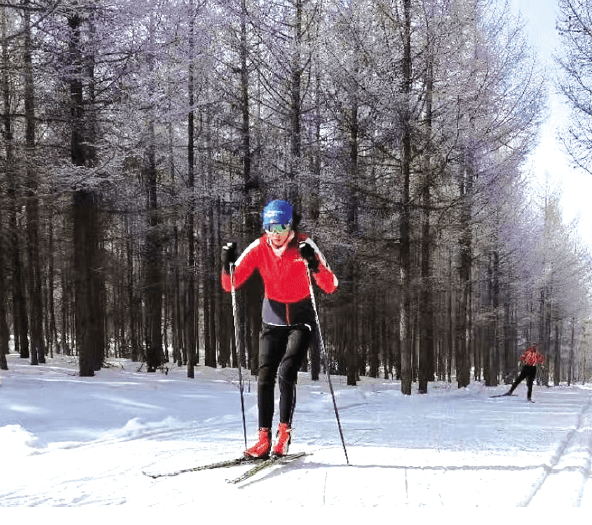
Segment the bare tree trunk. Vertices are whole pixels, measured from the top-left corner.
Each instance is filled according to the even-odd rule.
[[[550,306],[548,305],[547,296],[551,296],[551,291],[548,289],[550,285],[543,284],[540,293],[540,304],[539,317],[539,342],[547,355],[547,364],[550,364],[552,355],[551,340]],[[542,383],[546,386],[548,386],[549,380],[549,366],[541,369],[540,375]]]
[[[572,384],[573,378],[574,363],[575,347],[575,334],[576,318],[572,316],[571,323],[570,346],[569,355],[568,370],[568,374],[567,381],[569,386]]]
[[[4,156],[4,172],[12,171],[13,153],[12,118],[10,112],[10,101],[11,95],[9,74],[9,51],[8,47],[5,8],[0,5],[0,37],[2,45],[2,64],[1,68],[3,131],[5,149]],[[7,298],[6,276],[9,270],[5,254],[8,248],[5,244],[5,234],[1,214],[0,217],[0,369],[7,370],[8,366],[6,356],[9,352],[9,343],[10,335],[7,320],[7,312],[6,308]],[[4,206],[0,204],[0,213],[4,212]],[[13,177],[8,176],[9,180]]]
[[[5,255],[4,230],[2,219],[2,207],[0,204],[0,369],[4,370],[8,370],[8,366],[6,356],[9,352],[9,342],[10,336],[7,321],[6,298],[6,280],[5,278],[7,267]]]
[[[558,386],[560,384],[561,374],[561,350],[562,328],[562,321],[558,319],[555,323],[554,360],[554,372],[553,376],[554,386]]]
[[[508,378],[509,373],[513,370],[516,356],[513,346],[517,339],[517,320],[515,314],[515,308],[507,301],[504,307],[505,314],[504,327],[504,352],[502,372],[504,378]]]
[[[241,106],[241,151],[243,178],[243,191],[245,199],[244,207],[246,215],[245,220],[246,232],[250,234],[260,231],[259,208],[260,203],[257,198],[259,191],[259,178],[252,174],[250,104],[249,89],[250,85],[248,63],[249,53],[248,44],[247,21],[248,15],[247,11],[246,0],[241,0],[240,60]]]
[[[400,264],[401,286],[400,327],[401,349],[401,392],[406,395],[410,395],[412,387],[412,352],[411,313],[410,238],[411,234],[410,197],[411,152],[410,101],[412,78],[411,49],[411,0],[404,0],[403,43],[403,78],[404,114],[402,120],[403,125],[402,148],[402,198],[400,224]]]
[[[144,164],[144,180],[146,184],[148,216],[148,228],[143,262],[144,270],[145,312],[145,344],[147,371],[150,373],[162,366],[164,355],[163,351],[162,320],[163,292],[163,249],[160,228],[160,214],[158,204],[158,177],[156,155],[156,120],[155,109],[152,105],[149,109],[149,119],[147,127],[147,140]],[[149,25],[149,48],[147,56],[148,69],[150,73],[154,72],[155,62],[153,51],[155,45],[153,41],[155,16],[151,14]]]
[[[8,218],[10,243],[10,255],[12,267],[12,307],[15,347],[22,359],[30,358],[29,345],[29,330],[26,295],[21,251],[22,241],[19,231],[18,211],[20,207],[18,200],[19,190],[14,171],[14,164],[12,160],[8,166],[7,176],[8,180],[9,217]],[[10,152],[8,157],[13,158]],[[12,151],[11,146],[8,151]]]
[[[171,325],[172,335],[173,359],[177,364],[180,367],[187,363],[185,356],[183,329],[184,301],[184,289],[182,289],[181,278],[182,269],[175,263],[173,273],[173,290],[171,299],[172,303],[172,321]],[[182,260],[182,251],[180,246],[179,233],[178,229],[175,225],[174,230],[174,256],[177,261]],[[188,368],[188,378],[190,372]]]
[[[10,336],[7,321],[6,298],[6,280],[5,278],[7,267],[5,255],[4,230],[2,219],[2,207],[0,204],[0,369],[4,370],[8,370],[8,366],[6,356],[9,352],[9,342]]]
[[[190,5],[189,54],[190,59],[189,66],[188,94],[189,96],[188,133],[187,155],[188,169],[188,180],[187,184],[191,195],[187,220],[188,252],[187,292],[186,310],[184,314],[186,333],[187,367],[187,374],[188,378],[194,378],[194,370],[196,362],[196,354],[198,350],[196,338],[197,328],[196,287],[196,262],[195,251],[196,247],[195,236],[195,145],[194,136],[195,126],[194,119],[195,115],[193,109],[195,101],[194,68],[193,60],[195,44],[194,38],[195,24],[195,5],[193,0]]]
[[[261,218],[262,196],[259,175],[253,168],[252,158],[251,101],[249,94],[250,90],[248,32],[247,26],[248,14],[246,0],[241,0],[241,9],[240,54],[241,108],[242,119],[241,132],[241,150],[243,185],[243,214],[244,234],[243,239],[247,245],[253,237],[258,235],[261,230]],[[239,309],[240,313],[243,355],[241,365],[246,367],[248,362],[252,372],[258,368],[258,337],[261,325],[261,298],[263,294],[262,282],[258,276],[253,276],[237,296],[241,306]],[[219,300],[215,303],[221,308],[220,297],[216,296]]]
[[[313,177],[309,194],[309,200],[308,207],[311,220],[316,222],[319,218],[322,199],[320,182],[322,177],[322,125],[323,121],[322,114],[322,78],[323,74],[317,46],[315,80],[315,137],[314,135],[315,145],[314,152],[311,161],[311,170]],[[320,373],[320,370],[315,370],[312,375]]]
[[[356,276],[356,269],[357,265],[355,248],[352,248],[347,255],[343,278],[344,284],[341,288],[340,292],[345,298],[346,335],[344,345],[347,380],[348,386],[356,386],[358,377],[358,369],[364,365],[359,358],[358,318]],[[359,144],[359,107],[357,91],[358,87],[354,84],[348,88],[350,106],[348,124],[348,155],[346,162],[348,176],[346,202],[346,231],[348,235],[357,235],[359,227],[358,222],[358,212]]]
[[[134,244],[131,238],[129,219],[124,218],[125,224],[125,230],[127,234],[126,248],[127,258],[127,298],[129,306],[129,332],[130,354],[130,359],[134,362],[139,361],[140,339],[140,316],[141,306],[136,287],[135,268],[136,267],[135,260]]]
[[[41,263],[39,255],[39,205],[37,191],[38,184],[35,169],[35,105],[31,40],[29,1],[25,0],[23,4],[24,36],[24,84],[25,98],[24,102],[25,112],[25,151],[27,195],[26,209],[28,246],[30,315],[31,353],[31,364],[45,363],[45,345],[43,333],[43,304],[41,284]]]
[[[206,279],[204,286],[204,325],[207,330],[204,334],[205,338],[205,351],[204,364],[209,367],[216,368],[216,319],[215,315],[216,311],[215,300],[214,286],[219,287],[219,283],[211,281],[213,279]],[[206,275],[217,275],[217,264],[218,260],[214,254],[219,252],[213,250],[216,245],[215,224],[213,205],[208,211],[206,220],[207,228],[204,240],[206,244],[206,248],[204,256],[206,263]]]
[[[290,156],[288,198],[292,204],[297,204],[298,194],[298,178],[301,168],[301,87],[302,71],[301,61],[302,39],[302,22],[303,0],[294,0],[293,45],[291,63],[291,98],[290,115],[291,119],[290,128]]]
[[[422,286],[420,294],[420,337],[419,360],[418,389],[419,393],[428,393],[428,381],[434,381],[435,368],[434,361],[435,350],[434,345],[434,300],[432,290],[432,256],[431,252],[432,240],[430,229],[431,194],[433,181],[432,168],[430,161],[431,147],[428,147],[424,178],[422,197],[423,217],[421,251],[421,280]],[[431,61],[428,66],[426,84],[426,131],[428,142],[431,143],[432,126],[433,86],[433,71]]]
[[[74,267],[75,277],[74,281],[76,340],[76,346],[79,357],[79,372],[82,377],[93,377],[96,367],[96,343],[94,339],[96,318],[94,313],[92,277],[91,273],[93,266],[93,242],[96,242],[96,220],[95,198],[92,193],[81,191],[76,191],[73,197],[73,215],[74,235],[73,239],[74,251]]]
[[[500,256],[497,249],[493,251],[493,296],[494,324],[495,331],[493,345],[494,350],[493,367],[495,385],[491,385],[496,387],[499,383],[501,368],[503,342],[502,338],[503,332],[503,323],[500,310],[501,294],[500,288],[501,284]]]
[[[160,223],[157,196],[157,180],[155,134],[155,123],[152,119],[148,126],[149,130],[149,141],[145,168],[148,196],[148,212],[149,220],[144,257],[146,306],[146,360],[148,372],[155,372],[163,363],[162,330],[162,298],[163,292],[162,257],[162,245],[159,230]]]
[[[55,263],[54,252],[55,248],[54,239],[54,213],[53,206],[49,205],[48,230],[48,252],[49,256],[48,267],[48,295],[47,299],[49,320],[48,341],[50,341],[50,356],[53,357],[54,348],[59,351],[58,329],[56,317],[55,294]]]
[[[472,259],[471,210],[470,200],[472,192],[472,158],[468,152],[464,167],[460,176],[460,193],[462,201],[461,208],[461,235],[459,240],[460,260],[459,270],[460,286],[457,315],[456,332],[456,363],[457,383],[459,388],[468,386],[470,382],[469,335],[469,327],[468,320],[470,315],[471,275]]]
[[[9,209],[8,220],[10,244],[10,256],[12,267],[12,307],[15,347],[19,352],[21,358],[29,358],[29,335],[27,305],[25,286],[22,264],[21,248],[22,242],[19,234],[18,213],[20,206],[18,200],[19,187],[17,181],[13,142],[12,119],[10,105],[11,98],[9,74],[10,69],[8,41],[2,40],[3,64],[6,66],[2,68],[3,98],[3,121],[5,134],[6,156],[7,193],[9,202]],[[3,32],[6,33],[6,13],[3,6]]]
[[[497,250],[492,250],[489,255],[488,286],[489,307],[491,316],[489,320],[487,329],[486,354],[484,358],[487,364],[485,372],[485,382],[486,386],[498,386],[501,368],[500,367],[500,348],[501,342],[500,331],[501,323],[498,312],[500,299],[499,296],[499,256]]]
[[[89,190],[82,189],[73,194],[73,249],[74,253],[76,346],[79,356],[79,370],[81,376],[94,376],[94,372],[100,369],[104,355],[104,301],[100,254],[100,215],[98,209],[98,196]],[[81,48],[81,34],[82,20],[78,14],[74,14],[67,19],[72,33],[69,47],[72,72],[69,82],[70,86],[71,118],[71,157],[73,165],[91,167],[94,163],[94,153],[89,144],[85,120],[82,79],[84,75],[84,67]]]

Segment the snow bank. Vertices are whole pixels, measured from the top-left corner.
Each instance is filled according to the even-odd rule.
[[[32,434],[24,429],[19,425],[7,425],[0,428],[0,443],[5,454],[11,459],[30,455],[38,452],[37,448],[38,444],[37,438]]]

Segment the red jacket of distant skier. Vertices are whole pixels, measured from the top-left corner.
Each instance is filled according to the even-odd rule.
[[[529,347],[522,355],[519,360],[524,364],[530,366],[535,366],[538,364],[543,364],[545,360],[544,356],[537,351],[535,347]]]

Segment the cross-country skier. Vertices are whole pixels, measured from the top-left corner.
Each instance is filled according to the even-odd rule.
[[[266,205],[263,211],[263,227],[266,234],[250,244],[237,259],[236,244],[230,242],[224,246],[222,252],[223,269],[221,279],[223,290],[231,291],[231,264],[234,264],[234,289],[240,288],[257,269],[264,283],[264,299],[262,309],[262,326],[259,345],[258,398],[258,419],[259,427],[258,442],[244,453],[247,457],[266,458],[271,452],[277,456],[286,456],[291,439],[291,427],[296,398],[297,373],[306,354],[313,332],[316,328],[315,313],[311,299],[307,270],[307,265],[316,284],[326,293],[334,293],[339,283],[315,243],[307,235],[297,231],[297,221],[292,206],[285,200],[273,200]],[[271,431],[274,408],[274,391],[277,376],[280,393],[280,419],[276,442],[272,452]]]
[[[528,401],[532,401],[532,389],[535,377],[536,377],[536,364],[543,364],[545,360],[544,356],[537,351],[536,344],[533,344],[527,348],[520,358],[520,360],[523,365],[521,372],[512,384],[511,389],[503,396],[510,396],[522,380],[526,378],[527,380],[527,397]]]

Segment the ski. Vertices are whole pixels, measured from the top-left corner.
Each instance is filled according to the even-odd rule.
[[[259,472],[265,469],[278,464],[285,464],[310,454],[301,451],[300,453],[290,454],[283,456],[273,456],[260,462],[235,479],[227,479],[226,482],[232,484],[237,484],[250,478]]]
[[[184,473],[221,468],[226,468],[239,465],[257,463],[261,462],[266,460],[258,458],[254,458],[242,456],[242,457],[237,458],[194,467],[183,469],[176,471],[167,473],[151,474],[143,471],[143,474],[154,479],[162,477],[173,477]]]
[[[494,395],[489,397],[492,398],[507,397],[513,397],[517,396],[514,394],[510,394],[512,395],[508,396],[508,394],[500,394],[498,395]]]

